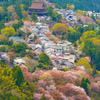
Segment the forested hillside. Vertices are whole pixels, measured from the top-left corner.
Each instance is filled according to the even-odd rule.
[[[77,9],[84,10],[94,10],[98,12],[99,10],[100,12],[100,1],[98,0],[50,0],[48,1],[53,2],[59,4],[60,6],[63,5],[70,4],[74,4],[75,6],[76,11]]]
[[[13,5],[17,3],[22,4],[24,4],[28,6],[31,5],[32,1],[35,1],[33,0],[0,0],[0,6],[4,6],[5,8],[9,6],[9,5]]]

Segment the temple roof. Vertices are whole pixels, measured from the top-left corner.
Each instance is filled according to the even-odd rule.
[[[46,14],[47,12],[48,11],[44,11],[42,12],[39,11],[34,13],[39,14]],[[33,12],[28,12],[30,14]]]
[[[47,7],[44,7],[44,3],[42,2],[32,2],[31,8],[30,6],[29,9],[45,9]]]

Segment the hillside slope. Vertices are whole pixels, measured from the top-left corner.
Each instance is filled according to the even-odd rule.
[[[96,10],[94,11],[99,12],[100,10],[100,1],[98,0],[48,0],[51,2],[56,3],[60,5],[70,4],[74,4],[75,6],[76,11],[77,9],[86,10],[86,11],[89,10],[93,10],[91,11]]]

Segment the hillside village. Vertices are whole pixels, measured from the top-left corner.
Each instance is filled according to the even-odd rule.
[[[32,24],[30,21],[24,21],[24,24],[22,29],[21,27],[21,30],[25,30],[24,28],[28,28],[30,30],[31,34],[27,37],[27,41],[26,41],[22,38],[17,37],[13,36],[9,37],[9,40],[13,40],[14,43],[18,43],[23,42],[33,49],[34,50],[33,52],[37,54],[37,58],[38,60],[38,55],[42,52],[46,53],[50,58],[52,61],[52,63],[54,67],[58,66],[58,68],[65,68],[67,66],[71,69],[75,68],[73,66],[75,59],[75,55],[70,54],[70,51],[73,49],[74,50],[72,47],[72,43],[68,41],[58,41],[58,43],[55,43],[49,39],[49,38],[45,35],[50,34],[49,26],[45,24],[38,22],[33,25]],[[34,37],[35,35],[38,40],[39,38],[39,43],[35,44],[37,43],[33,42],[32,37]],[[18,58],[17,61],[15,60],[18,65],[18,63],[21,64],[20,59],[21,61],[20,57],[18,61]],[[24,63],[22,59],[22,64]],[[3,56],[5,55],[1,55],[1,57]]]
[[[71,42],[67,40],[63,40],[63,41],[59,39],[60,35],[56,35],[56,37],[60,40],[56,42],[56,43],[52,41],[52,40],[48,38],[48,35],[52,33],[53,32],[49,29],[51,25],[50,24],[52,23],[42,23],[40,22],[45,20],[49,21],[51,19],[50,16],[46,16],[45,15],[41,16],[38,16],[38,22],[35,23],[30,21],[31,20],[23,20],[23,24],[22,28],[20,28],[22,31],[26,33],[27,31],[27,30],[31,33],[27,38],[26,40],[23,38],[18,37],[14,36],[9,37],[9,40],[13,40],[14,43],[18,43],[22,42],[26,44],[30,47],[31,47],[33,51],[31,52],[36,53],[37,61],[38,59],[38,55],[42,53],[43,52],[47,54],[50,58],[52,62],[52,69],[53,67],[57,69],[58,67],[58,69],[65,68],[67,66],[70,70],[74,69],[74,64],[76,57],[80,57],[78,55],[78,51],[77,47],[76,49],[72,46],[72,42]],[[74,10],[57,9],[53,9],[62,16],[62,20],[66,20],[68,22],[67,24],[71,23],[70,22],[74,25],[76,22],[77,24],[77,16],[75,16],[79,13],[72,11]],[[14,60],[15,62],[12,63],[17,64],[23,64],[26,62],[21,59],[24,59],[20,57],[19,59],[19,57]],[[36,37],[38,39],[39,43],[35,43],[32,39],[32,38]],[[7,56],[7,52],[5,53],[1,53],[1,58],[7,58],[4,55],[6,54]],[[8,22],[10,23],[5,23],[6,26],[10,26],[14,23],[12,22]],[[85,15],[87,15],[91,16],[92,14],[93,13],[89,11],[85,13],[87,14]],[[71,54],[73,51],[75,54],[76,55]],[[99,13],[98,13],[97,17],[98,15],[98,19],[99,17]],[[82,26],[85,27],[87,27],[87,25]],[[94,16],[96,16],[95,13],[94,14],[93,12]],[[70,25],[69,27],[71,27]],[[2,44],[1,46],[3,46]]]
[[[16,6],[11,5],[7,8],[9,16],[3,20],[4,21],[0,20],[3,24],[0,24],[0,82],[0,99],[3,100],[61,100],[100,100],[100,56],[99,58],[100,52],[100,12],[90,11],[74,10],[75,6],[68,4],[65,9],[56,4],[51,3],[47,0],[39,1],[34,1],[30,3],[27,7],[23,4],[20,5],[21,9],[21,15],[19,12],[19,8],[16,8]],[[4,11],[4,8],[0,7],[0,13]],[[0,18],[6,16],[4,13]],[[18,11],[15,10],[18,9]]]

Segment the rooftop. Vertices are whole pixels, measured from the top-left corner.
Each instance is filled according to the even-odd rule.
[[[28,8],[32,9],[45,9],[47,7],[45,7],[43,2],[32,2],[32,3],[31,7]]]
[[[10,39],[8,40],[13,40],[14,43],[24,42],[26,41],[22,38],[14,36],[12,36],[8,38]]]

